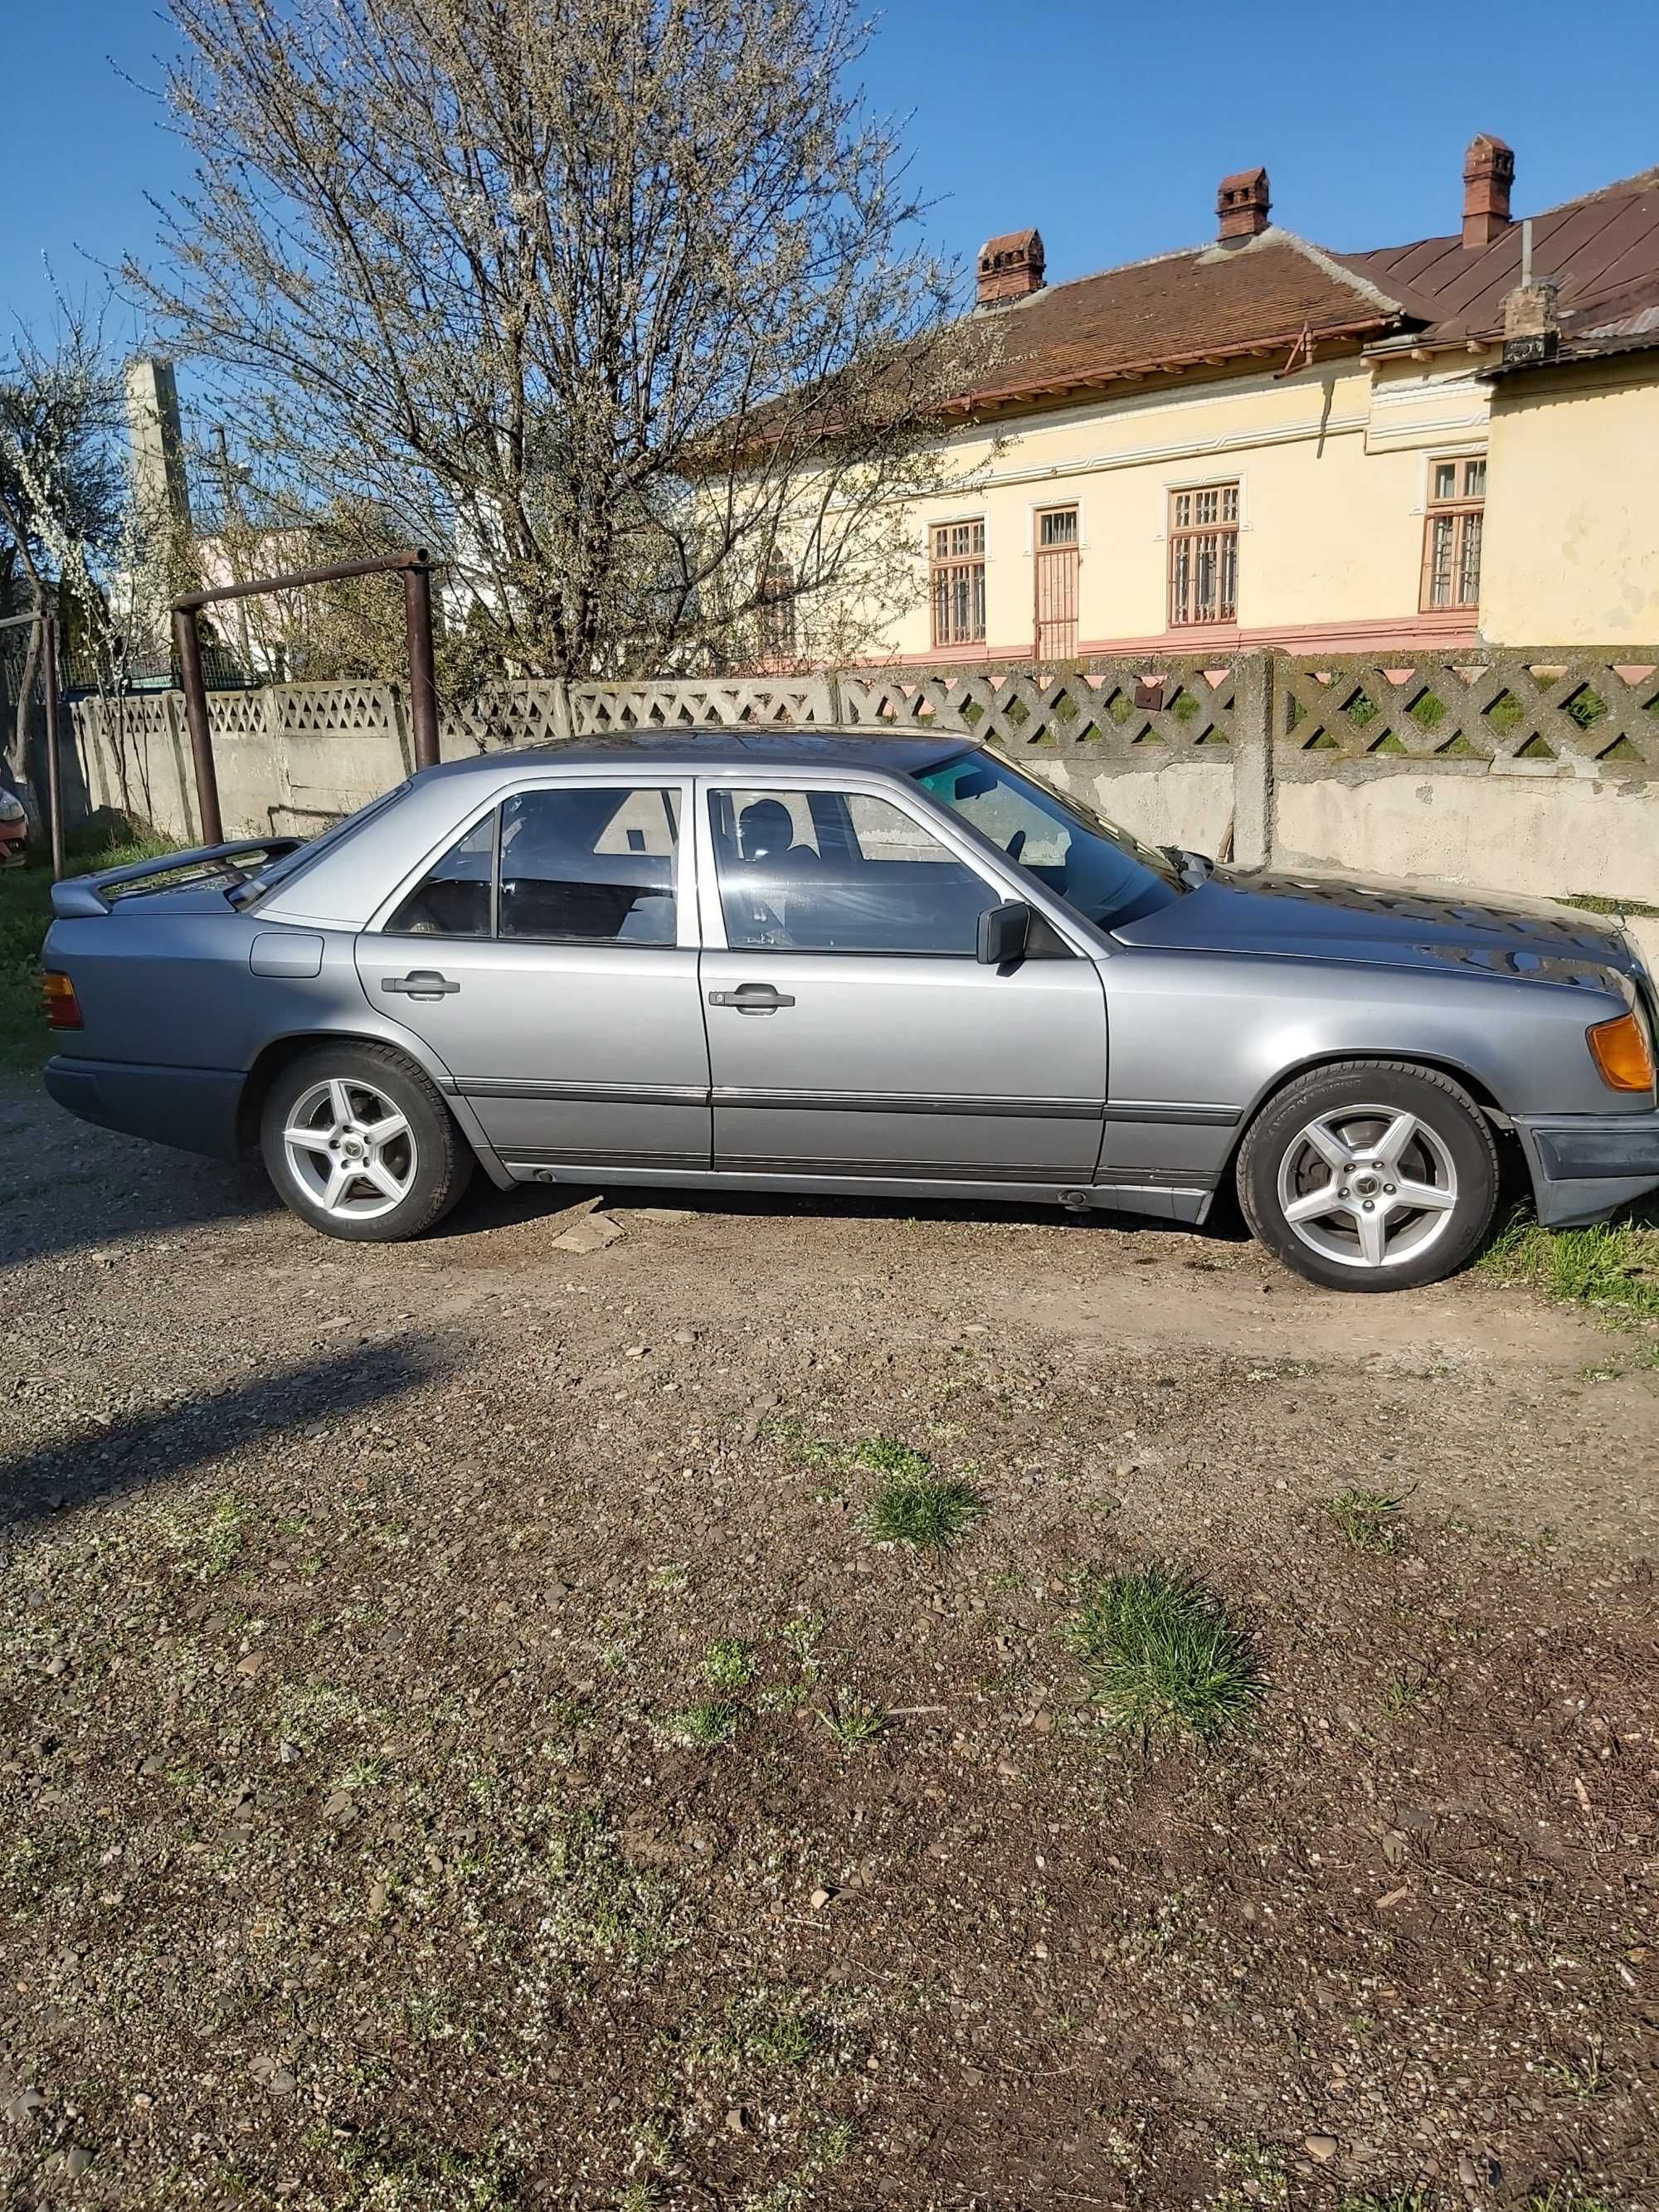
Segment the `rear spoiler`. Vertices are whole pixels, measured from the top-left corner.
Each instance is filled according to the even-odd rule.
[[[277,837],[228,842],[161,855],[151,860],[60,881],[51,888],[53,915],[66,919],[107,915],[115,898],[129,889],[150,878],[177,877],[185,879],[222,873],[243,874],[240,863],[256,855],[270,860],[296,849],[305,840],[295,837]]]

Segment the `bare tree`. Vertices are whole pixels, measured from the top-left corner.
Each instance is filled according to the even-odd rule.
[[[980,334],[950,323],[951,277],[926,249],[894,137],[848,90],[867,35],[848,0],[171,0],[188,52],[167,93],[198,165],[198,188],[164,215],[162,267],[126,272],[181,352],[218,366],[212,404],[268,497],[262,527],[312,529],[320,507],[431,546],[451,563],[450,618],[501,668],[532,674],[624,673],[773,653],[855,652],[915,583],[902,502],[937,485],[947,467],[929,430]]]
[[[120,442],[121,386],[94,314],[60,300],[58,326],[49,343],[23,332],[0,366],[0,611],[41,614],[54,597],[68,603],[63,611],[91,627],[103,619],[105,602],[100,581],[121,543],[128,501]],[[26,786],[28,726],[39,672],[40,629],[30,625],[15,665],[11,722],[0,751],[5,780],[15,787]]]

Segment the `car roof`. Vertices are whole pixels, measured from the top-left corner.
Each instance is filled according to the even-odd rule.
[[[978,741],[968,734],[906,735],[858,731],[804,731],[790,727],[758,726],[740,731],[628,730],[510,750],[492,750],[445,763],[426,775],[445,778],[484,772],[494,774],[519,766],[618,769],[633,761],[653,770],[683,769],[689,772],[763,763],[769,767],[797,764],[805,769],[858,768],[913,775],[975,748]]]

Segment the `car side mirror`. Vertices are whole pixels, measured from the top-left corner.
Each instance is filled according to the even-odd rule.
[[[1033,910],[1024,902],[1012,901],[988,908],[979,915],[976,954],[979,963],[996,967],[1017,962],[1024,956]]]

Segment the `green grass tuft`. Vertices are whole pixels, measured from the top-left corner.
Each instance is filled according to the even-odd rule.
[[[1159,1735],[1209,1744],[1249,1718],[1265,1688],[1250,1640],[1231,1620],[1221,1599],[1187,1571],[1153,1561],[1142,1569],[1100,1578],[1086,1588],[1069,1633],[1095,1703],[1110,1725],[1137,1732],[1146,1743]]]
[[[1638,1219],[1571,1230],[1546,1231],[1523,1212],[1511,1218],[1480,1257],[1481,1270],[1504,1280],[1530,1283],[1553,1297],[1610,1309],[1623,1316],[1659,1319],[1659,1228]]]
[[[865,1533],[874,1543],[906,1545],[916,1549],[945,1549],[960,1541],[984,1516],[988,1504],[980,1492],[964,1480],[936,1477],[925,1456],[902,1445],[879,1440],[860,1448],[860,1463],[887,1474],[860,1519]]]
[[[704,1653],[703,1676],[716,1689],[738,1689],[746,1686],[753,1678],[756,1662],[753,1647],[742,1638],[720,1638],[710,1642]]]
[[[1404,1500],[1398,1497],[1349,1486],[1325,1504],[1323,1510],[1334,1519],[1345,1539],[1358,1548],[1378,1553],[1391,1553],[1397,1550],[1403,1533]]]
[[[667,1740],[684,1748],[713,1749],[730,1742],[734,1737],[742,1717],[740,1709],[728,1701],[709,1700],[666,1717],[660,1728]]]
[[[841,1749],[850,1755],[866,1749],[886,1733],[890,1719],[884,1709],[855,1697],[840,1698],[833,1708],[821,1709],[817,1716]]]

